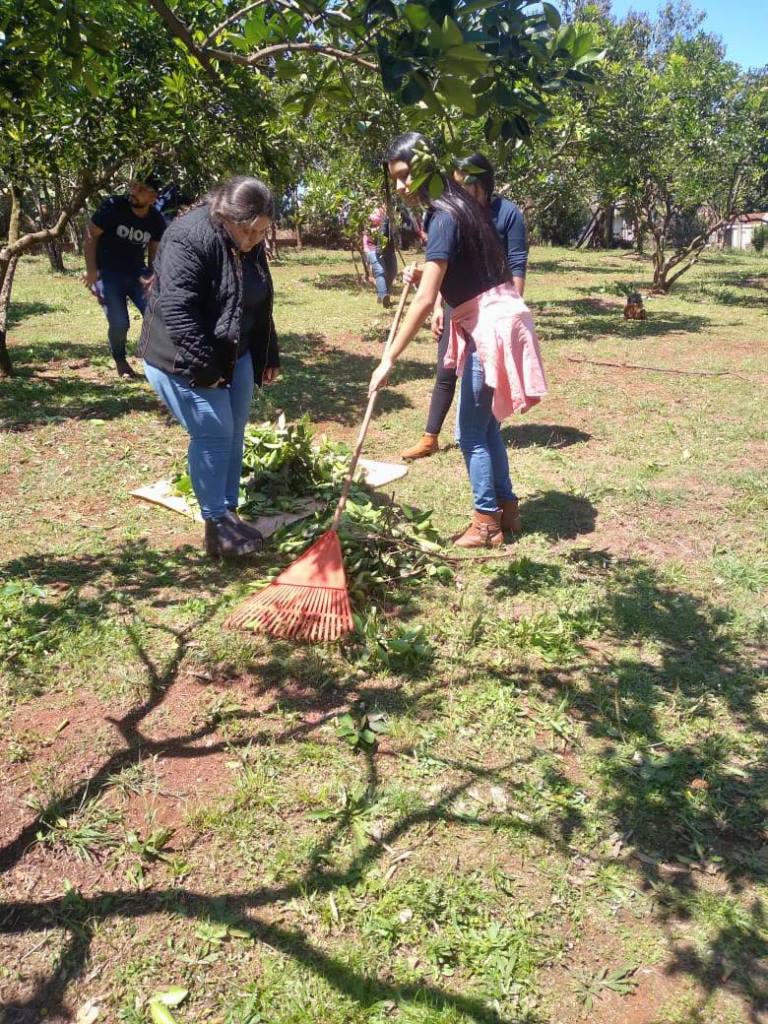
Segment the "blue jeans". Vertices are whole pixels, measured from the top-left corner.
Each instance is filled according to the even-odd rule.
[[[473,493],[475,510],[486,513],[492,513],[498,510],[502,501],[510,500],[515,497],[510,477],[507,453],[503,442],[499,423],[492,414],[493,389],[486,385],[482,363],[473,345],[467,356],[460,387],[460,400],[458,418],[461,449],[465,460]]]
[[[124,360],[126,356],[126,345],[130,324],[127,301],[129,297],[140,313],[144,314],[146,303],[146,294],[139,278],[149,275],[149,271],[143,268],[139,271],[123,271],[101,270],[99,274],[103,289],[104,308],[108,323],[108,339],[111,354],[115,360]]]
[[[208,388],[204,387],[192,388],[183,377],[169,374],[145,362],[144,366],[147,380],[169,410],[189,434],[188,465],[192,485],[204,519],[220,519],[229,508],[237,509],[242,465],[244,431],[248,420],[255,385],[251,353],[247,353],[238,359],[231,384],[227,387]]]
[[[373,272],[378,299],[380,300],[389,294],[389,288],[387,276],[382,258],[378,251],[370,251],[365,254],[367,261]]]

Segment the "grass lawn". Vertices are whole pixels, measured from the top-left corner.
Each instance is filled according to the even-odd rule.
[[[145,384],[117,381],[105,350],[105,320],[74,274],[52,276],[40,258],[19,267],[10,337],[18,376],[0,384],[0,998],[2,1022],[148,1022],[151,996],[177,985],[189,992],[172,1014],[180,1024],[463,1024],[501,1021],[519,1024],[733,1024],[768,1021],[768,707],[765,684],[768,586],[767,261],[751,255],[711,255],[668,297],[647,299],[648,321],[624,322],[617,283],[646,284],[650,269],[631,254],[534,249],[527,293],[540,331],[552,393],[538,408],[504,426],[527,532],[498,558],[469,557],[451,580],[391,593],[378,613],[385,634],[424,627],[418,647],[401,659],[360,659],[358,647],[312,648],[224,631],[225,615],[279,559],[269,551],[248,568],[209,563],[200,553],[201,529],[188,520],[129,498],[129,490],[167,474],[186,446]],[[331,438],[352,441],[388,322],[342,252],[288,252],[274,270],[285,376],[270,394],[291,419],[305,412]],[[424,331],[397,369],[369,435],[366,455],[390,459],[422,433],[435,349]],[[392,487],[396,500],[429,510],[445,538],[465,524],[472,501],[450,423],[443,450]],[[361,704],[387,717],[377,748],[354,750],[340,733],[339,718]]]

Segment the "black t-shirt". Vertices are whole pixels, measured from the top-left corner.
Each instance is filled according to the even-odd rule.
[[[243,276],[243,297],[241,327],[237,353],[238,358],[246,353],[251,343],[256,326],[259,320],[261,308],[268,298],[268,288],[267,281],[262,275],[251,253],[244,255],[241,260]]]
[[[140,272],[146,264],[145,254],[149,241],[159,241],[167,225],[161,213],[153,206],[143,218],[135,214],[127,198],[123,196],[111,196],[106,199],[91,218],[94,224],[103,230],[97,249],[97,266],[99,270],[134,272]]]
[[[468,300],[501,283],[501,279],[490,279],[484,269],[471,260],[462,248],[459,225],[456,219],[452,214],[442,211],[430,209],[426,215],[424,226],[428,236],[425,258],[428,261],[446,260],[448,264],[440,290],[446,304],[455,307]]]

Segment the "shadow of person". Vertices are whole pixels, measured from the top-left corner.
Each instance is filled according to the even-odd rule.
[[[508,425],[502,428],[502,436],[504,443],[516,448],[540,447],[558,449],[586,443],[591,440],[592,435],[576,428],[562,425],[537,423],[528,423],[519,425]]]
[[[535,495],[521,502],[521,512],[527,533],[541,533],[554,540],[561,539],[571,539],[594,532],[597,514],[595,506],[585,497],[558,491],[550,490]]]

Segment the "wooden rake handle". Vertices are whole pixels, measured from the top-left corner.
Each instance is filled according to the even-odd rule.
[[[379,393],[378,389],[370,396],[348,471],[344,481],[340,497],[333,520],[330,527],[330,531],[337,532],[361,453]],[[395,314],[382,355],[387,354],[395,337],[402,318],[411,284],[409,282],[404,285]]]

